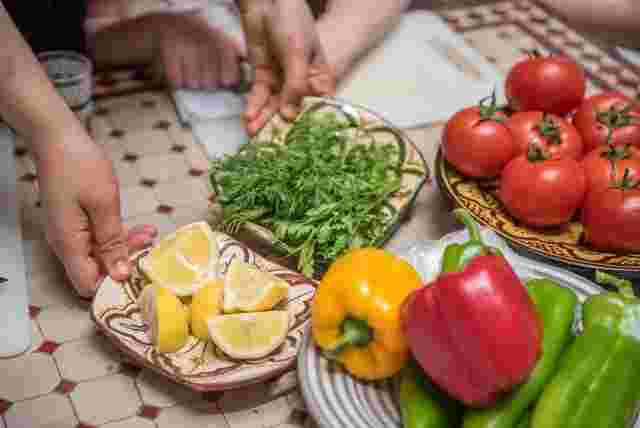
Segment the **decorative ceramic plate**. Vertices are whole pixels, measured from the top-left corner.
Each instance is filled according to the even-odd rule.
[[[158,353],[151,344],[149,330],[142,319],[137,297],[148,282],[137,269],[128,282],[120,283],[107,278],[101,285],[92,304],[91,315],[98,328],[126,355],[135,363],[148,368],[174,381],[198,391],[206,391],[230,389],[266,380],[291,368],[299,351],[304,331],[310,316],[310,303],[315,291],[315,283],[298,273],[288,270],[268,261],[237,241],[224,234],[215,232],[220,255],[221,274],[225,272],[233,258],[239,258],[288,282],[291,286],[287,301],[277,308],[289,310],[291,322],[289,332],[284,343],[270,355],[257,360],[235,360],[225,355],[209,341],[204,341],[191,336],[185,346],[175,353],[167,354]],[[138,259],[147,255],[145,250],[133,258]]]
[[[520,250],[558,262],[589,269],[599,269],[629,273],[635,275],[640,274],[640,254],[618,254],[597,251],[586,246],[582,241],[582,225],[575,220],[564,226],[545,230],[537,230],[521,224],[508,214],[495,194],[497,181],[481,181],[468,178],[457,172],[444,158],[439,148],[435,162],[435,174],[439,186],[455,205],[466,208],[479,223],[492,229]]]
[[[323,357],[313,342],[311,335],[307,331],[298,361],[298,377],[305,402],[311,413],[322,428],[402,428],[401,417],[398,404],[395,379],[378,382],[363,382],[355,379],[338,366]],[[574,291],[582,302],[591,295],[602,292],[601,288],[579,276],[550,266],[527,260],[512,253],[497,236],[485,228],[482,233],[485,242],[502,249],[519,277],[524,280],[543,277],[549,278]],[[466,230],[445,236],[442,240],[417,244],[394,251],[417,268],[423,279],[427,281],[437,275],[444,247],[450,243],[466,241],[468,236]],[[640,428],[640,422],[636,422],[635,428]]]
[[[347,144],[367,147],[371,144],[380,145],[385,144],[394,145],[399,149],[397,170],[401,177],[401,187],[388,202],[388,212],[387,227],[373,246],[383,246],[395,232],[413,205],[417,196],[422,188],[429,180],[430,172],[423,155],[406,134],[375,113],[361,106],[334,99],[310,97],[305,99],[299,117],[306,114],[334,113],[338,118],[351,126]],[[276,114],[257,134],[252,140],[252,144],[286,144],[288,132],[297,121],[287,122]],[[244,226],[244,231],[262,244],[270,247],[270,252],[283,254],[277,240],[271,230],[255,223],[249,223]],[[317,264],[314,275],[317,279],[327,267],[328,262]],[[215,194],[223,190],[217,188],[213,188]]]

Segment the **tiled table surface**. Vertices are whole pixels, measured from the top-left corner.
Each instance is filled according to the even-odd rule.
[[[155,375],[129,365],[94,328],[87,312],[87,303],[76,298],[69,288],[60,268],[44,243],[37,189],[37,177],[33,162],[20,143],[16,149],[19,168],[23,226],[30,281],[33,348],[21,357],[0,361],[0,428],[70,428],[85,427],[125,428],[214,427],[227,428],[260,427],[313,427],[314,423],[308,415],[296,387],[295,371],[273,381],[246,389],[201,395],[169,383]],[[126,95],[100,98],[96,100],[96,112],[91,121],[91,134],[104,147],[113,161],[121,185],[123,213],[127,224],[154,223],[163,235],[178,226],[206,218],[208,210],[207,158],[202,148],[194,141],[191,131],[180,126],[171,98],[162,90],[138,90],[148,84],[140,72],[123,71],[99,76],[97,84],[101,94],[126,89],[135,91]],[[504,71],[522,55],[522,49],[535,47],[560,49],[583,63],[589,72],[592,87],[617,88],[635,96],[638,80],[638,70],[594,46],[531,3],[507,1],[495,4],[447,11],[444,18],[475,47]],[[417,202],[416,213],[393,239],[397,241],[410,237],[436,238],[452,230],[453,225],[445,204],[432,184],[424,189]],[[408,132],[432,163],[441,124]]]

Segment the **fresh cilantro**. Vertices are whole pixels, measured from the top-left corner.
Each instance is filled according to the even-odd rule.
[[[374,245],[383,235],[395,211],[388,205],[389,198],[401,188],[401,178],[397,162],[399,149],[396,144],[375,144],[357,125],[341,121],[332,113],[310,113],[301,116],[293,125],[283,144],[269,143],[252,143],[244,146],[237,154],[212,162],[211,179],[223,211],[223,228],[233,234],[248,222],[258,224],[272,231],[288,255],[298,257],[298,270],[311,277],[319,263],[330,263],[349,248]]]

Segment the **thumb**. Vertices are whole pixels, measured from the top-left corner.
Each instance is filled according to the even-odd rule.
[[[118,281],[122,281],[128,278],[131,270],[129,259],[129,253],[127,233],[122,223],[120,212],[120,206],[118,193],[116,191],[116,196],[111,198],[104,198],[100,200],[87,210],[91,222],[94,241],[93,255],[104,267],[109,276]]]
[[[312,17],[305,3],[297,1],[291,2],[280,1],[267,17],[267,28],[271,45],[281,67],[283,71],[284,81],[281,93],[281,112],[286,119],[293,119],[297,113],[302,98],[309,93],[308,84],[308,76],[313,44],[313,33],[310,29],[305,27],[308,22],[313,22]]]

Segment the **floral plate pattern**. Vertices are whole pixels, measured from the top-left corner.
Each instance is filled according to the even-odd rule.
[[[287,301],[279,309],[286,307],[290,315],[290,327],[285,342],[269,356],[255,360],[235,360],[224,354],[211,343],[190,336],[186,345],[177,352],[169,354],[157,353],[150,340],[149,330],[142,319],[137,297],[148,282],[137,268],[128,281],[121,283],[108,278],[103,281],[92,304],[91,315],[98,328],[111,340],[113,344],[136,364],[146,367],[178,383],[183,384],[197,391],[210,391],[236,388],[266,380],[292,368],[301,345],[305,328],[310,320],[311,300],[315,292],[315,282],[297,273],[284,268],[267,260],[227,235],[215,232],[220,255],[220,270],[223,275],[233,259],[238,258],[263,270],[268,271],[289,283],[291,287]],[[147,250],[134,256],[135,263],[147,254]]]
[[[440,148],[435,159],[435,177],[440,188],[455,205],[466,208],[479,223],[490,228],[517,248],[551,260],[581,268],[615,271],[636,275],[640,274],[640,254],[618,254],[597,251],[586,246],[582,241],[583,226],[577,221],[573,221],[565,226],[543,230],[536,230],[521,224],[508,214],[495,194],[496,182],[487,182],[471,179],[462,175],[444,159]]]

